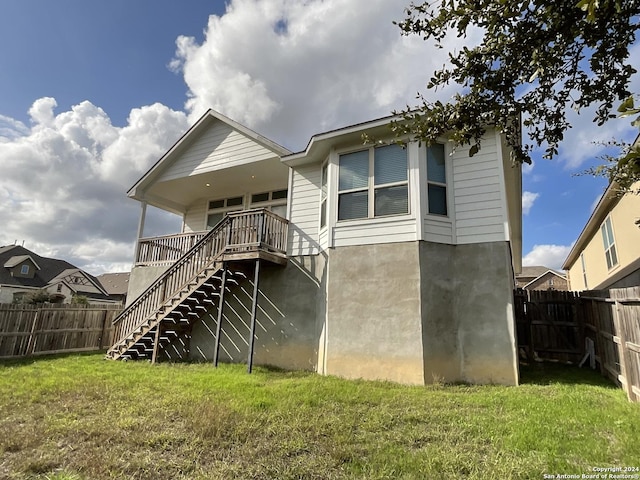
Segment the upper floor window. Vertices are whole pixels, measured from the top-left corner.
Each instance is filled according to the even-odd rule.
[[[338,220],[346,220],[405,214],[409,213],[407,155],[406,149],[396,144],[384,146],[341,155],[339,159],[338,206]]]
[[[327,223],[327,200],[328,168],[328,163],[326,163],[322,166],[321,175],[321,194],[320,217],[320,224],[321,228],[325,227]]]
[[[25,264],[24,263],[21,267],[20,273],[23,275],[28,275],[30,270],[30,269],[29,265]]]
[[[224,199],[209,201],[208,205],[207,220],[207,229],[210,229],[216,226],[224,217],[225,213],[233,211],[243,210],[244,201],[244,197],[241,196]]]
[[[608,269],[612,268],[618,264],[617,254],[616,250],[611,221],[611,217],[608,217],[603,224],[601,228],[607,265]]]
[[[286,210],[288,191],[285,189],[269,192],[265,192],[251,195],[251,208],[265,208],[282,217],[286,217]]]
[[[582,272],[585,289],[588,289],[587,277],[586,270],[586,266],[584,257],[584,253],[581,253],[580,257],[581,261]]]
[[[447,190],[446,173],[444,144],[437,143],[427,147],[427,179],[428,213],[431,214],[446,216],[448,214],[447,203]]]

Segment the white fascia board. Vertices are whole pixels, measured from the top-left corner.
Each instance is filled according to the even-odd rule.
[[[282,157],[281,161],[287,165],[294,167],[300,165],[321,161],[328,155],[330,148],[336,144],[341,139],[375,129],[379,129],[388,125],[391,121],[401,119],[401,117],[397,116],[390,116],[330,131],[312,136],[305,150]]]

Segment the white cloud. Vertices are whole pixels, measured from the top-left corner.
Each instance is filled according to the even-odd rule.
[[[210,15],[204,42],[200,45],[191,37],[179,37],[172,67],[183,74],[189,89],[189,98],[186,105],[193,121],[210,107],[293,149],[303,148],[312,134],[382,116],[413,102],[418,91],[423,91],[431,73],[448,61],[447,49],[438,50],[417,37],[401,37],[399,28],[391,21],[403,19],[406,0],[311,0],[303,2],[291,0],[233,0],[223,16]],[[479,40],[472,34],[465,39],[454,38],[448,47],[452,49]],[[438,99],[448,99],[456,88],[452,86],[438,92]]]
[[[535,201],[539,197],[539,193],[535,193],[526,191],[524,191],[522,195],[522,207],[523,215],[527,215],[532,207]]]
[[[563,263],[570,251],[572,246],[552,245],[535,245],[530,252],[523,257],[523,266],[545,266],[556,270],[560,270]]]
[[[103,110],[86,101],[74,106],[68,111],[55,114],[56,101],[52,98],[43,98],[35,101],[30,111],[32,125],[30,129],[19,123],[5,120],[4,124],[11,130],[0,144],[0,156],[3,165],[0,195],[0,245],[25,242],[26,247],[42,255],[65,259],[81,267],[93,267],[92,273],[100,273],[97,269],[109,270],[127,265],[131,260],[139,208],[125,197],[126,191],[172,143],[182,135],[188,126],[186,115],[158,104],[132,110],[125,128],[114,127]],[[172,223],[170,219],[156,214],[156,224]]]

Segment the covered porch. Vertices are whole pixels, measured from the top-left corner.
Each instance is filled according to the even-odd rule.
[[[288,221],[284,218],[266,208],[261,208],[227,213],[218,225],[224,225],[225,231],[225,250],[223,260],[233,260],[255,258],[263,258],[278,263],[283,263],[276,258],[286,258],[287,233]],[[137,243],[134,266],[168,266],[173,264],[201,241],[207,235],[209,231],[197,231],[170,235],[140,238]]]

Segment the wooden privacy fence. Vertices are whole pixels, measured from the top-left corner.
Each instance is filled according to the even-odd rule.
[[[519,350],[530,362],[539,359],[562,361],[582,364],[587,360],[599,365],[601,373],[611,379],[625,390],[629,399],[633,401],[640,401],[640,287],[596,291],[572,292],[515,290],[514,299]]]
[[[77,352],[108,349],[113,341],[113,321],[123,308],[118,305],[61,305],[53,304],[31,305],[0,304],[0,358],[11,358],[67,352]]]

